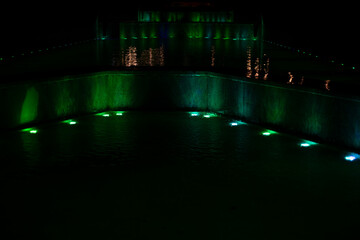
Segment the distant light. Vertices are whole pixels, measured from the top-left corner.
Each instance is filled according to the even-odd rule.
[[[72,125],[76,125],[78,123],[75,121],[70,121],[69,124]]]
[[[230,125],[233,126],[238,126],[238,123],[234,122],[231,122]]]
[[[311,145],[308,143],[301,143],[300,146],[303,147],[309,147]]]
[[[266,136],[270,136],[272,134],[269,132],[263,132],[262,135]]]
[[[36,134],[37,132],[38,131],[34,129],[29,131],[31,134]]]
[[[202,117],[206,118],[210,118],[211,116],[208,114],[206,114]]]

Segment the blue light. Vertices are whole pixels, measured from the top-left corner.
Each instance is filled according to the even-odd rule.
[[[190,116],[195,117],[196,117],[200,115],[198,112],[190,112]]]
[[[350,156],[345,156],[345,160],[349,161],[353,161],[356,160],[356,157],[352,155],[348,155]]]
[[[360,159],[360,155],[356,153],[350,153],[344,157],[346,161],[352,161],[350,162]]]

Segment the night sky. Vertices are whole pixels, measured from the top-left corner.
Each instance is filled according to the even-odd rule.
[[[311,1],[276,2],[272,1],[266,2],[254,1],[250,2],[225,0],[215,0],[215,4],[220,7],[232,9],[240,13],[251,16],[261,14],[264,18],[266,29],[266,39],[281,42],[292,46],[313,49],[346,58],[359,63],[358,56],[360,52],[357,37],[358,26],[357,7],[354,2],[348,4],[342,0],[340,5],[337,1],[328,3]],[[61,37],[70,41],[72,37],[78,38],[88,37],[81,33],[91,30],[96,15],[117,14],[128,16],[136,14],[138,6],[162,6],[170,1],[158,0],[141,2],[129,1],[128,3],[108,1],[99,2],[82,2],[66,1],[46,3],[42,2],[37,4],[33,2],[21,3],[10,3],[3,9],[4,13],[0,15],[0,26],[2,30],[0,53],[2,55],[11,49],[21,48],[28,45],[34,45],[49,41],[55,41]]]

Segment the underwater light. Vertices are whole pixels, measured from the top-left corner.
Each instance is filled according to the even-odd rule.
[[[265,136],[269,136],[273,134],[276,134],[277,132],[271,130],[267,130],[261,133],[263,134],[261,135]]]
[[[345,156],[345,160],[349,161],[353,161],[356,160],[356,157],[352,155],[348,155],[350,156]]]
[[[195,117],[200,115],[200,113],[198,112],[189,112],[190,116]]]
[[[62,122],[70,125],[75,125],[78,123],[76,121],[69,119],[71,120],[66,120]]]
[[[38,130],[33,128],[27,128],[20,131],[25,132],[27,132],[31,134],[37,134]]]
[[[205,118],[209,118],[218,116],[214,113],[207,113],[202,116]]]
[[[354,161],[360,159],[360,155],[356,153],[351,152],[349,153],[344,157],[346,161]]]
[[[106,112],[101,112],[103,113],[98,113],[95,115],[105,117],[110,117],[110,114]]]
[[[316,145],[317,143],[311,141],[305,140],[304,141],[300,143],[300,147],[309,147],[313,145]]]
[[[241,121],[232,121],[234,122],[230,122],[229,126],[230,125],[231,126],[236,126],[243,125],[247,124]]]
[[[117,116],[122,116],[124,112],[125,111],[116,111],[115,114]]]

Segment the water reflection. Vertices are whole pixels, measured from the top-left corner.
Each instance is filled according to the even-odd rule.
[[[247,78],[251,78],[252,76],[252,71],[251,56],[251,49],[252,48],[248,47],[247,52],[247,56],[246,67],[247,71],[246,76]]]
[[[165,47],[161,46],[158,48],[151,48],[151,47],[142,51],[138,53],[138,48],[134,46],[130,46],[126,49],[121,51],[119,55],[114,54],[113,59],[112,65],[115,66],[123,66],[127,67],[138,66],[164,66],[164,48]]]
[[[255,64],[254,69],[255,73],[254,77],[255,79],[259,79],[260,73],[260,58],[256,58],[255,62],[254,66]]]
[[[289,78],[288,82],[286,83],[289,84],[294,84],[293,79],[294,79],[294,75],[290,72],[288,72]]]
[[[328,91],[330,91],[330,82],[332,81],[328,80],[325,80],[325,89]]]
[[[215,48],[213,45],[211,48],[211,67],[214,67],[215,65]]]
[[[263,80],[267,80],[269,75],[270,62],[270,58],[265,54],[264,53],[263,59],[264,63],[263,65],[264,75]]]

